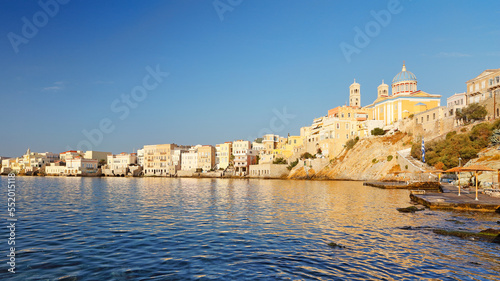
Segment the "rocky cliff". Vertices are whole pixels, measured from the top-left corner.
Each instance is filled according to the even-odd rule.
[[[395,176],[405,167],[400,167],[397,160],[397,151],[411,147],[411,139],[407,134],[401,133],[397,133],[393,135],[367,138],[359,140],[357,144],[352,149],[345,151],[342,155],[335,159],[330,160],[330,163],[321,169],[315,167],[308,169],[307,174],[303,167],[294,168],[291,172],[288,178],[297,179],[307,178],[314,179],[332,179],[355,180],[375,180],[402,179],[401,176]],[[319,159],[313,161],[318,161]]]

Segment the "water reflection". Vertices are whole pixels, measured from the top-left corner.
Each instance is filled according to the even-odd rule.
[[[19,225],[18,256],[19,274],[10,276],[0,273],[0,280],[12,276],[16,280],[55,279],[66,276],[80,280],[118,280],[151,278],[166,279],[348,279],[355,280],[378,279],[397,280],[406,278],[467,279],[472,275],[479,279],[495,280],[500,272],[499,246],[482,242],[473,243],[455,238],[438,236],[424,229],[409,231],[400,228],[405,226],[480,229],[496,226],[498,215],[425,211],[412,214],[399,214],[395,208],[409,205],[408,192],[403,190],[384,190],[362,186],[360,182],[209,179],[132,178],[40,178],[18,177]],[[328,245],[332,241],[344,247],[332,249]],[[1,185],[6,185],[6,177],[1,177]]]

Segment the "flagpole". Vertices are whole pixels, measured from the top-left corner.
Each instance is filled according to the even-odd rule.
[[[422,143],[421,147],[422,155],[422,162],[425,163],[425,148],[424,141],[424,137],[422,137]]]

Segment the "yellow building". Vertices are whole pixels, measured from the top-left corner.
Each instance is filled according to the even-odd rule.
[[[392,95],[387,95],[389,86],[383,83],[378,87],[378,92],[377,99],[371,104],[362,108],[369,111],[368,118],[372,120],[384,120],[384,125],[388,125],[408,117],[417,113],[421,112],[440,106],[440,95],[433,95],[417,89],[417,80],[414,74],[406,70],[405,64],[403,64],[402,71],[395,76],[392,82]]]
[[[166,176],[171,174],[170,166],[173,165],[172,160],[172,152],[177,145],[173,144],[160,144],[156,145],[145,145],[143,149],[144,149],[144,174],[147,176]]]
[[[300,136],[290,136],[287,138],[281,138],[283,139],[281,144],[279,148],[273,150],[274,158],[282,157],[283,158],[287,159],[291,157],[296,151],[297,153],[297,148],[303,145],[303,138]]]
[[[232,150],[232,142],[226,142],[218,145],[217,144],[219,153],[218,158],[218,168],[221,169],[226,169],[229,165],[231,160]]]
[[[216,148],[211,145],[204,145],[200,147],[199,147],[197,151],[198,155],[197,160],[198,168],[202,169],[204,171],[208,171],[212,170],[215,165],[215,149]]]

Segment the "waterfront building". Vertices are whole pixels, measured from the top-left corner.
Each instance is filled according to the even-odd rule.
[[[144,165],[143,169],[146,176],[169,176],[171,171],[169,167],[173,165],[172,158],[172,152],[177,145],[175,144],[158,144],[156,145],[145,145],[143,149],[144,149]]]
[[[238,140],[233,142],[234,167],[236,175],[243,176],[248,174],[250,164],[251,165],[256,164],[257,159],[258,152],[251,149],[251,141]],[[272,155],[272,151],[268,154]],[[274,137],[273,140],[274,142]]]
[[[215,147],[211,145],[203,145],[198,148],[197,153],[198,153],[197,162],[198,168],[204,171],[209,171],[213,169],[215,165]]]
[[[0,170],[0,173],[3,174],[7,174],[13,171],[14,169],[14,165],[15,167],[18,160],[18,158],[9,158],[7,159],[2,159],[2,163],[1,161],[2,166]],[[18,168],[18,172],[20,169],[21,168]]]
[[[201,145],[197,145],[192,147],[187,151],[182,153],[181,156],[181,170],[186,171],[195,171],[198,167],[198,148],[202,146]]]
[[[142,167],[144,166],[144,149],[138,149],[137,152],[137,164]]]
[[[71,159],[66,159],[66,165],[65,174],[68,175],[80,176],[97,175],[98,171],[98,160],[94,159],[86,159],[79,156],[76,157]]]
[[[130,171],[131,166],[137,167],[137,154],[135,153],[128,154],[123,152],[123,153],[116,155],[107,155],[107,161],[106,168],[104,171],[104,175],[127,175]],[[132,169],[135,170],[135,168]]]
[[[218,164],[217,168],[220,169],[227,169],[231,161],[232,151],[232,142],[226,142],[222,144],[218,144],[217,147],[219,148],[218,152],[218,156],[216,156],[218,159]]]
[[[169,167],[169,172],[171,175],[175,175],[178,171],[182,169],[182,153],[188,152],[190,147],[191,146],[176,146],[171,153],[172,155],[172,162],[170,166]]]
[[[218,170],[220,165],[220,144],[216,144],[215,149],[215,169]]]
[[[45,166],[45,174],[48,175],[57,176],[61,176],[65,174],[66,168],[65,162],[61,161],[57,161],[53,163],[48,164],[50,165]]]

